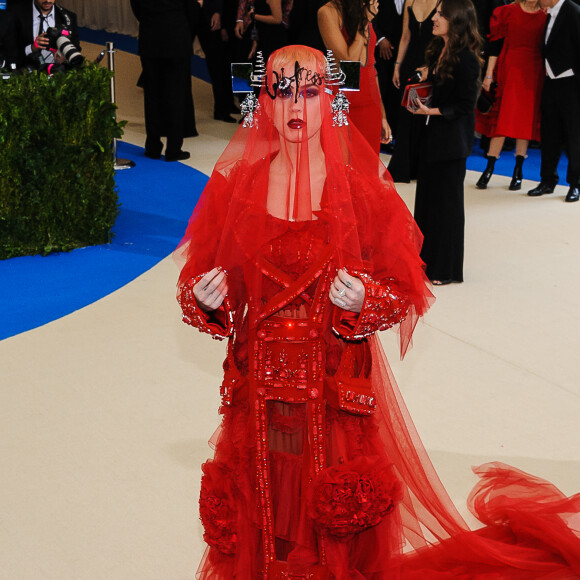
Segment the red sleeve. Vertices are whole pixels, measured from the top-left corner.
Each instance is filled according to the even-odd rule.
[[[193,288],[195,285],[205,274],[201,274],[197,276],[189,279],[186,283],[182,285],[178,293],[178,301],[181,307],[183,315],[183,321],[188,324],[199,329],[201,331],[210,334],[214,339],[221,340],[231,335],[233,331],[233,315],[229,299],[226,296],[221,306],[213,312],[208,313],[201,310],[194,295]]]
[[[493,12],[490,21],[490,27],[489,40],[494,41],[505,38],[508,32],[508,25],[509,19],[513,5],[504,5],[496,8]]]
[[[407,296],[398,290],[395,281],[391,279],[387,279],[379,283],[366,274],[353,272],[352,274],[360,278],[365,287],[366,293],[362,308],[359,314],[347,311],[335,306],[333,317],[333,331],[347,340],[359,340],[378,331],[387,329],[404,320],[409,308],[409,301]]]

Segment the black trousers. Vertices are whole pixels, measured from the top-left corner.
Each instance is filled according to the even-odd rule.
[[[464,210],[464,180],[466,172],[466,158],[454,160],[431,162],[420,161],[418,170],[414,217],[424,237],[421,256],[426,265],[426,275],[430,280],[463,282],[464,238],[465,215]]]
[[[161,154],[162,144],[159,137],[166,136],[167,140],[166,154],[174,154],[180,150],[183,143],[183,138],[196,135],[193,102],[191,84],[190,57],[165,58],[149,57],[141,56],[141,60],[143,72],[142,83],[144,94],[145,127],[147,135],[146,150],[154,154]]]
[[[563,149],[567,152],[568,168],[566,179],[570,186],[580,186],[580,84],[575,76],[554,80],[546,77],[543,87],[541,109],[541,181],[554,185],[558,182],[557,166]]]
[[[206,63],[212,86],[212,90],[214,99],[214,115],[219,116],[223,116],[228,115],[232,112],[234,103],[233,98],[230,64],[228,61],[227,48],[221,37],[221,30],[212,31],[210,22],[205,13],[200,11],[197,21],[194,33],[198,38],[205,55]]]

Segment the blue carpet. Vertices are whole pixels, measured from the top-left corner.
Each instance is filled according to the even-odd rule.
[[[114,227],[115,236],[111,244],[89,247],[66,253],[8,259],[0,262],[0,340],[45,324],[82,308],[117,290],[151,268],[174,250],[184,232],[191,213],[207,180],[204,174],[183,164],[149,160],[143,156],[143,149],[119,141],[117,157],[132,159],[137,163],[135,168],[117,172],[116,178],[121,206],[121,212]]]
[[[523,168],[524,179],[539,182],[540,180],[540,172],[541,154],[539,149],[528,149],[528,157],[525,161]],[[496,163],[494,174],[512,177],[515,159],[515,151],[503,151]],[[467,169],[479,172],[483,172],[486,166],[487,162],[480,147],[478,138],[476,140],[472,154],[467,161]],[[558,166],[558,172],[561,184],[566,184],[567,158],[563,153]],[[488,187],[493,187],[493,179]]]

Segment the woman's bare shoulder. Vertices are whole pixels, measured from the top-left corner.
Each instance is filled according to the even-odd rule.
[[[318,10],[318,19],[322,18],[330,20],[339,21],[340,19],[340,13],[337,6],[334,2],[328,2],[321,6]]]

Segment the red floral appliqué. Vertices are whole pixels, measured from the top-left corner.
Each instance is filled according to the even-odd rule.
[[[237,539],[236,514],[232,506],[233,501],[231,485],[232,478],[224,466],[208,460],[202,467],[204,474],[202,478],[199,504],[200,508],[200,518],[204,527],[204,540],[209,545],[228,555],[234,555]]]
[[[402,496],[401,486],[393,471],[392,466],[384,462],[365,457],[360,457],[353,461],[325,469],[312,483],[309,495],[309,514],[320,531],[340,539],[347,539],[358,533],[379,523],[384,516],[391,513]]]

